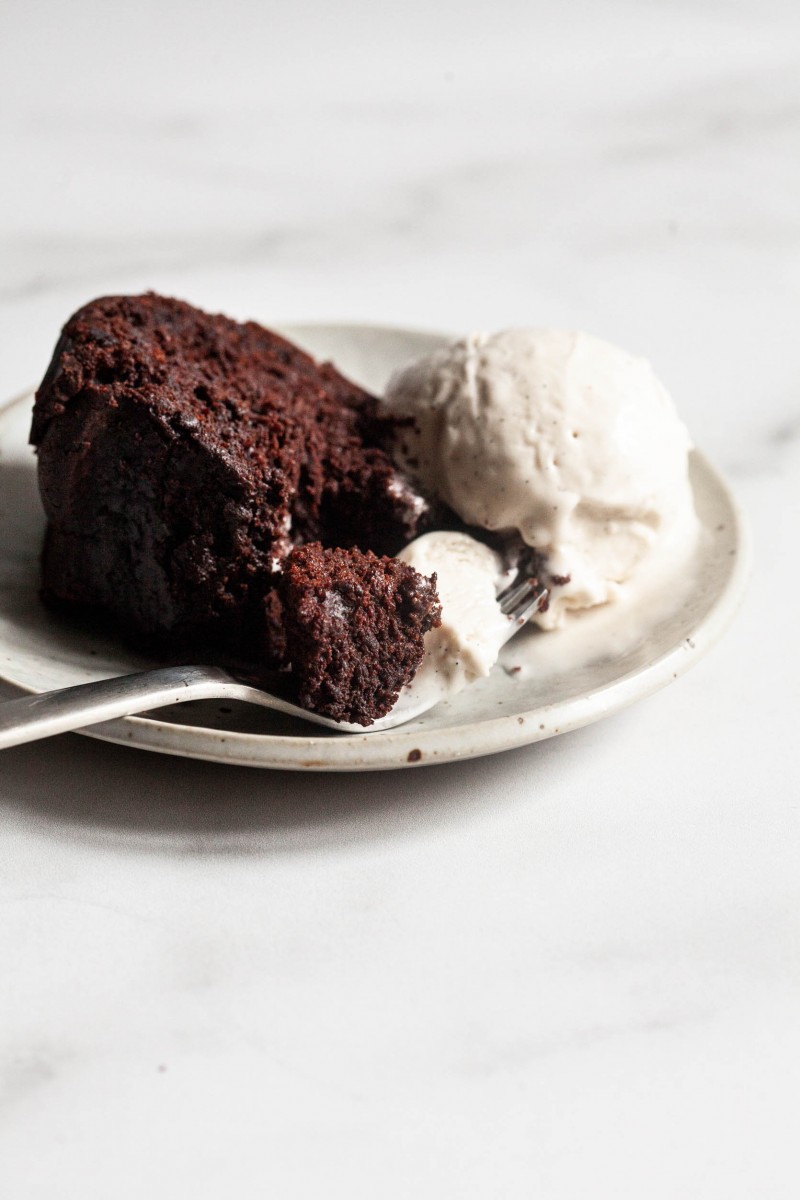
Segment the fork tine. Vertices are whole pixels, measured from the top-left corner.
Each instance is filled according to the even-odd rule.
[[[515,583],[510,585],[498,594],[497,600],[502,612],[506,615],[510,615],[516,603],[522,598],[530,593],[530,586],[526,579],[520,583]]]
[[[502,612],[511,619],[520,623],[528,619],[535,611],[539,610],[549,595],[549,589],[540,583],[538,579],[534,578],[525,578],[520,582],[513,584],[500,593],[497,598]]]

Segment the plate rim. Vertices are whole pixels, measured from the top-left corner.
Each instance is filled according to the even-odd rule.
[[[442,728],[393,730],[328,737],[244,732],[216,729],[138,716],[124,717],[77,731],[81,736],[165,754],[224,764],[279,770],[333,772],[398,769],[467,760],[513,749],[578,729],[621,710],[678,679],[715,646],[733,620],[744,599],[752,572],[752,540],[748,520],[725,479],[702,452],[693,448],[691,457],[699,470],[724,499],[733,517],[733,560],[723,587],[713,604],[687,637],[656,659],[594,689],[556,703]],[[364,322],[274,322],[276,330],[301,338],[302,333],[322,329],[441,338],[453,336],[442,331]],[[0,667],[0,679],[21,694],[35,694],[36,690],[8,676],[8,666]],[[0,416],[33,396],[31,389],[0,403]]]

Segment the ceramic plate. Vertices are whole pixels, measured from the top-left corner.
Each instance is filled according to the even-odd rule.
[[[598,720],[676,679],[713,645],[733,617],[746,586],[749,557],[746,529],[728,489],[704,457],[695,451],[691,465],[692,484],[703,531],[703,548],[689,582],[682,576],[633,621],[629,612],[613,607],[587,615],[569,634],[526,631],[510,642],[490,677],[396,731],[350,735],[332,733],[246,704],[195,702],[94,726],[86,735],[160,752],[236,764],[295,770],[348,770],[387,769],[476,757],[540,740]],[[44,525],[35,480],[35,458],[27,443],[31,397],[7,404],[0,415],[0,677],[24,691],[37,692],[147,668],[152,664],[102,635],[45,611],[37,597],[38,554]],[[381,391],[391,370],[442,343],[442,336],[400,329],[341,325],[310,325],[285,329],[286,334],[372,390]]]

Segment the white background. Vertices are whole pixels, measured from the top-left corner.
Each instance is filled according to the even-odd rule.
[[[490,760],[381,776],[291,776],[188,763],[71,738],[3,753],[0,763],[0,1191],[11,1200],[248,1197],[486,1197],[795,1200],[800,1186],[796,1147],[800,1000],[797,533],[800,510],[800,11],[795,0],[455,4],[336,2],[61,4],[2,0],[0,14],[0,398],[35,385],[68,313],[98,293],[154,287],[216,310],[264,319],[365,319],[455,330],[533,323],[584,327],[651,357],[704,451],[727,475],[751,518],[756,544],[755,578],[742,616],[716,651],[676,686],[605,724]]]

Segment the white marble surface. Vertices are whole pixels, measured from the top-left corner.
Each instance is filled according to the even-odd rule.
[[[267,3],[4,3],[0,9],[0,396],[26,389],[43,370],[60,322],[95,293],[152,286],[240,316],[379,320],[443,328],[529,323],[580,325],[650,356],[673,391],[697,441],[733,482],[755,528],[756,576],[742,616],[718,649],[678,685],[602,725],[496,759],[377,777],[286,776],[180,762],[72,738],[4,753],[0,765],[0,1191],[11,1200],[133,1200],[140,1197],[485,1197],[794,1200],[800,1188],[796,1143],[800,1025],[797,525],[800,514],[800,13],[795,0],[453,4]]]

